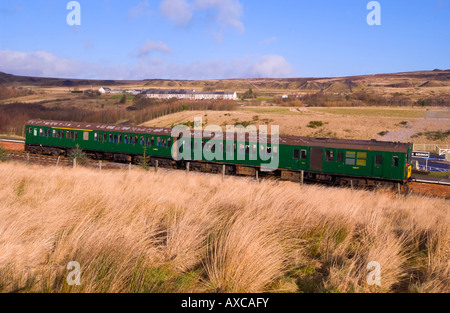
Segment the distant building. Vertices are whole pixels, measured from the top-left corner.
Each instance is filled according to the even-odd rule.
[[[135,96],[142,93],[142,90],[128,90],[125,92]]]
[[[169,99],[173,98],[191,100],[238,100],[236,92],[207,92],[191,90],[182,89],[178,90],[172,89],[149,89],[142,92],[147,98],[158,99]]]
[[[118,89],[114,89],[109,92],[112,94],[122,94],[123,92],[121,88],[116,88]]]
[[[101,94],[110,93],[111,91],[111,89],[107,87],[101,87],[99,90],[99,91]]]

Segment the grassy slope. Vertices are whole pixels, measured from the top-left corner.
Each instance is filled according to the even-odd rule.
[[[265,181],[259,184],[249,179],[228,178],[222,183],[220,176],[199,175],[174,172],[157,174],[138,170],[129,171],[101,172],[80,168],[76,170],[47,168],[0,163],[0,292],[18,291],[61,292],[201,292],[214,291],[237,292],[393,292],[449,292],[448,242],[450,238],[448,200],[414,196],[399,199],[389,192],[366,192],[308,186],[301,187],[296,184]],[[66,266],[72,260],[81,264],[81,286],[68,287]],[[376,260],[381,266],[381,286],[368,286],[366,264]]]

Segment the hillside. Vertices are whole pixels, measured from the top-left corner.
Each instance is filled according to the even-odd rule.
[[[230,90],[243,91],[252,88],[257,91],[273,92],[277,93],[290,91],[305,92],[321,91],[331,93],[350,93],[359,89],[370,89],[377,90],[382,89],[388,93],[407,91],[418,94],[421,90],[433,89],[439,93],[449,93],[450,85],[450,70],[435,70],[433,71],[423,71],[387,74],[352,76],[348,77],[300,78],[271,79],[267,78],[253,79],[229,79],[197,81],[193,80],[175,80],[149,79],[141,81],[99,80],[64,79],[17,76],[0,72],[0,84],[20,86],[59,87],[106,86],[140,86],[144,88],[154,87],[159,88],[192,88],[206,90]]]

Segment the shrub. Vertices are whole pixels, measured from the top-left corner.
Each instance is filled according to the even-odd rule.
[[[72,149],[69,154],[68,157],[72,163],[75,158],[78,165],[82,165],[86,163],[88,158],[87,157],[86,153],[80,148],[79,149],[79,145],[77,144],[75,149]]]
[[[4,147],[0,145],[0,162],[3,162],[8,160],[9,159],[9,155],[7,151]]]
[[[316,128],[322,127],[325,124],[321,121],[310,121],[310,122],[307,126],[307,127],[315,129]]]

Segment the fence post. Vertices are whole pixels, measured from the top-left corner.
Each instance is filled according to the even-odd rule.
[[[225,177],[226,167],[227,166],[223,165],[222,172],[222,182],[223,182]]]
[[[158,172],[159,162],[160,161],[156,160],[155,167],[155,172]]]
[[[186,169],[186,174],[188,174],[190,170],[190,162],[187,162]]]
[[[27,163],[28,165],[30,160],[29,153],[30,152],[27,152]]]
[[[304,170],[301,170],[301,185],[304,185]]]
[[[259,172],[257,168],[256,171],[256,182],[259,182]]]
[[[73,167],[75,170],[76,166],[76,158],[74,158],[73,161]]]
[[[102,160],[99,160],[99,168],[101,172],[102,170]]]
[[[56,167],[58,167],[60,160],[60,156],[58,156],[57,163],[56,162]]]

